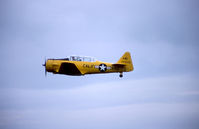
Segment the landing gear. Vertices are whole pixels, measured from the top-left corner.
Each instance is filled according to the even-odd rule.
[[[119,77],[122,78],[123,77],[123,73],[120,73]]]

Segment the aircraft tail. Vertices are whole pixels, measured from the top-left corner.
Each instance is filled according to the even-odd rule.
[[[130,52],[125,52],[122,57],[118,60],[117,64],[125,65],[126,71],[133,71],[134,69],[132,61]]]

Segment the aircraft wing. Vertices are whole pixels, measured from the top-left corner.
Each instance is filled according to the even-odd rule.
[[[63,74],[72,75],[82,75],[81,71],[80,71],[74,63],[67,63],[65,62],[61,64],[59,71],[59,73]]]

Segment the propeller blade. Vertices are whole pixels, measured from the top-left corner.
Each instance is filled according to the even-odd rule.
[[[47,76],[47,72],[45,67],[45,78]]]
[[[45,77],[47,75],[46,66],[46,56],[45,59],[45,63],[41,65],[44,66],[45,66]]]

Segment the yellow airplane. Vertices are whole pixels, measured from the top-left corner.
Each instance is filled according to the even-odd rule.
[[[42,65],[45,66],[45,75],[47,70],[47,72],[51,72],[55,74],[59,74],[72,75],[76,76],[88,74],[110,73],[114,73],[116,72],[120,73],[119,77],[123,77],[123,72],[129,72],[134,70],[133,64],[131,58],[131,56],[129,52],[125,52],[123,56],[119,59],[117,63],[109,63],[98,61],[91,57],[72,56],[68,57],[69,58],[57,59],[49,59]]]

